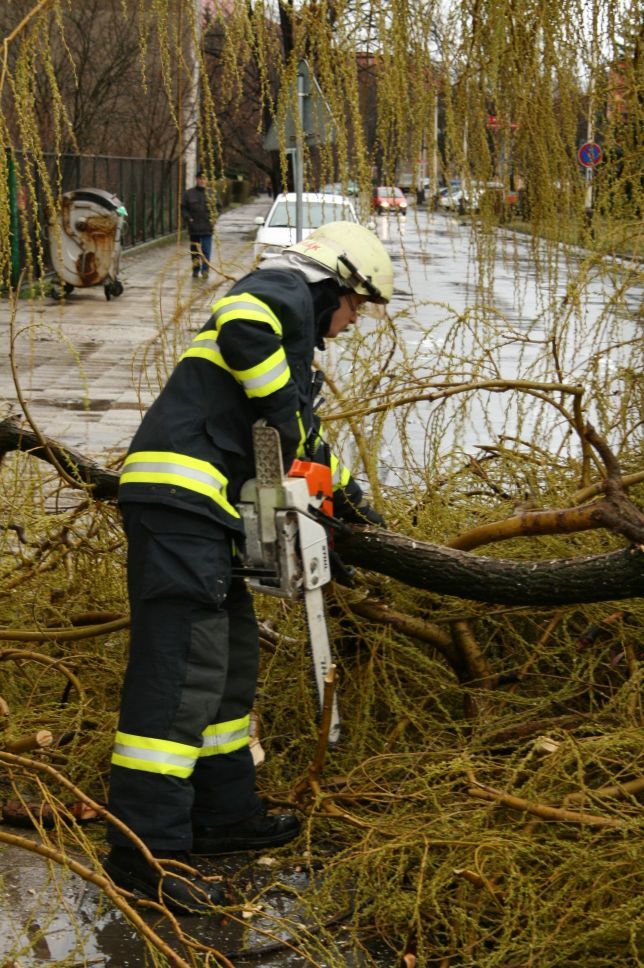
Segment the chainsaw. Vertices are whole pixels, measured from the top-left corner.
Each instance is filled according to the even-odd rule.
[[[332,521],[332,485],[330,468],[314,462],[295,460],[286,476],[284,472],[279,432],[259,421],[252,427],[256,477],[243,484],[237,509],[243,521],[246,539],[242,565],[234,574],[246,577],[251,587],[265,594],[296,600],[303,599],[320,708],[323,704],[325,678],[332,664],[332,659],[324,607],[323,588],[331,580],[331,565],[327,530],[321,522],[325,517]],[[336,697],[334,695],[328,743],[333,744],[339,739],[340,723]]]

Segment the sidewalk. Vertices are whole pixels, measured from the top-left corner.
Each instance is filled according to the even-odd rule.
[[[187,239],[168,241],[122,252],[119,276],[125,289],[121,297],[107,301],[102,286],[76,290],[62,303],[48,297],[36,302],[20,299],[15,322],[17,367],[21,389],[31,416],[42,433],[101,461],[110,451],[126,448],[139,423],[143,407],[148,406],[167,376],[169,359],[184,347],[173,343],[175,320],[182,316],[194,331],[201,328],[219,291],[224,291],[253,265],[252,243],[256,230],[254,217],[266,214],[272,201],[266,196],[223,213],[217,222],[211,262],[215,268],[208,280],[192,280]],[[9,364],[0,370],[0,414],[21,412]],[[11,307],[6,300],[0,302],[0,335],[3,357],[9,361]],[[166,361],[160,351],[165,345]]]

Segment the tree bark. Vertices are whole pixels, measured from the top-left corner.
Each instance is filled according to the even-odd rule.
[[[637,544],[603,555],[543,561],[522,561],[486,557],[413,539],[384,530],[352,526],[336,534],[335,547],[345,563],[392,577],[410,586],[460,598],[495,604],[548,606],[622,600],[641,596],[644,592],[644,545]],[[98,499],[113,500],[117,492],[119,473],[101,467],[81,454],[48,439],[44,448],[34,433],[21,428],[14,417],[0,421],[0,457],[9,451],[19,449],[52,463],[52,455]]]
[[[484,557],[405,537],[391,532],[354,526],[348,534],[337,534],[335,548],[346,563],[392,577],[410,586],[460,598],[489,603],[515,605],[564,605],[627,599],[644,595],[644,547],[636,545],[603,555],[543,561],[522,561]]]
[[[49,438],[44,438],[45,448],[33,431],[20,425],[16,417],[8,417],[0,422],[0,461],[6,453],[15,450],[20,450],[49,463],[55,467],[57,462],[75,479],[79,481],[79,487],[90,486],[92,495],[96,499],[107,499],[114,498],[117,492],[119,473],[101,467],[94,461],[74,450],[65,447],[58,442]]]

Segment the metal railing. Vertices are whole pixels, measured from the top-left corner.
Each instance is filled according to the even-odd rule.
[[[112,192],[117,195],[129,213],[121,245],[127,247],[149,241],[172,232],[177,227],[178,185],[178,162],[174,160],[105,156],[63,155],[53,160],[54,170],[49,174],[54,183],[59,182],[61,193],[82,188],[97,188]],[[56,162],[60,173],[59,180],[56,171]]]

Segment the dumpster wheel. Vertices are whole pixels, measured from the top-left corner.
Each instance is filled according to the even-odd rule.
[[[52,283],[50,290],[50,295],[54,300],[59,301],[70,294],[74,290],[74,286],[71,284],[66,282],[62,283],[60,281]]]
[[[106,282],[104,288],[105,296],[108,301],[113,297],[115,298],[121,295],[125,289],[122,284],[117,278],[113,282],[111,281]]]

